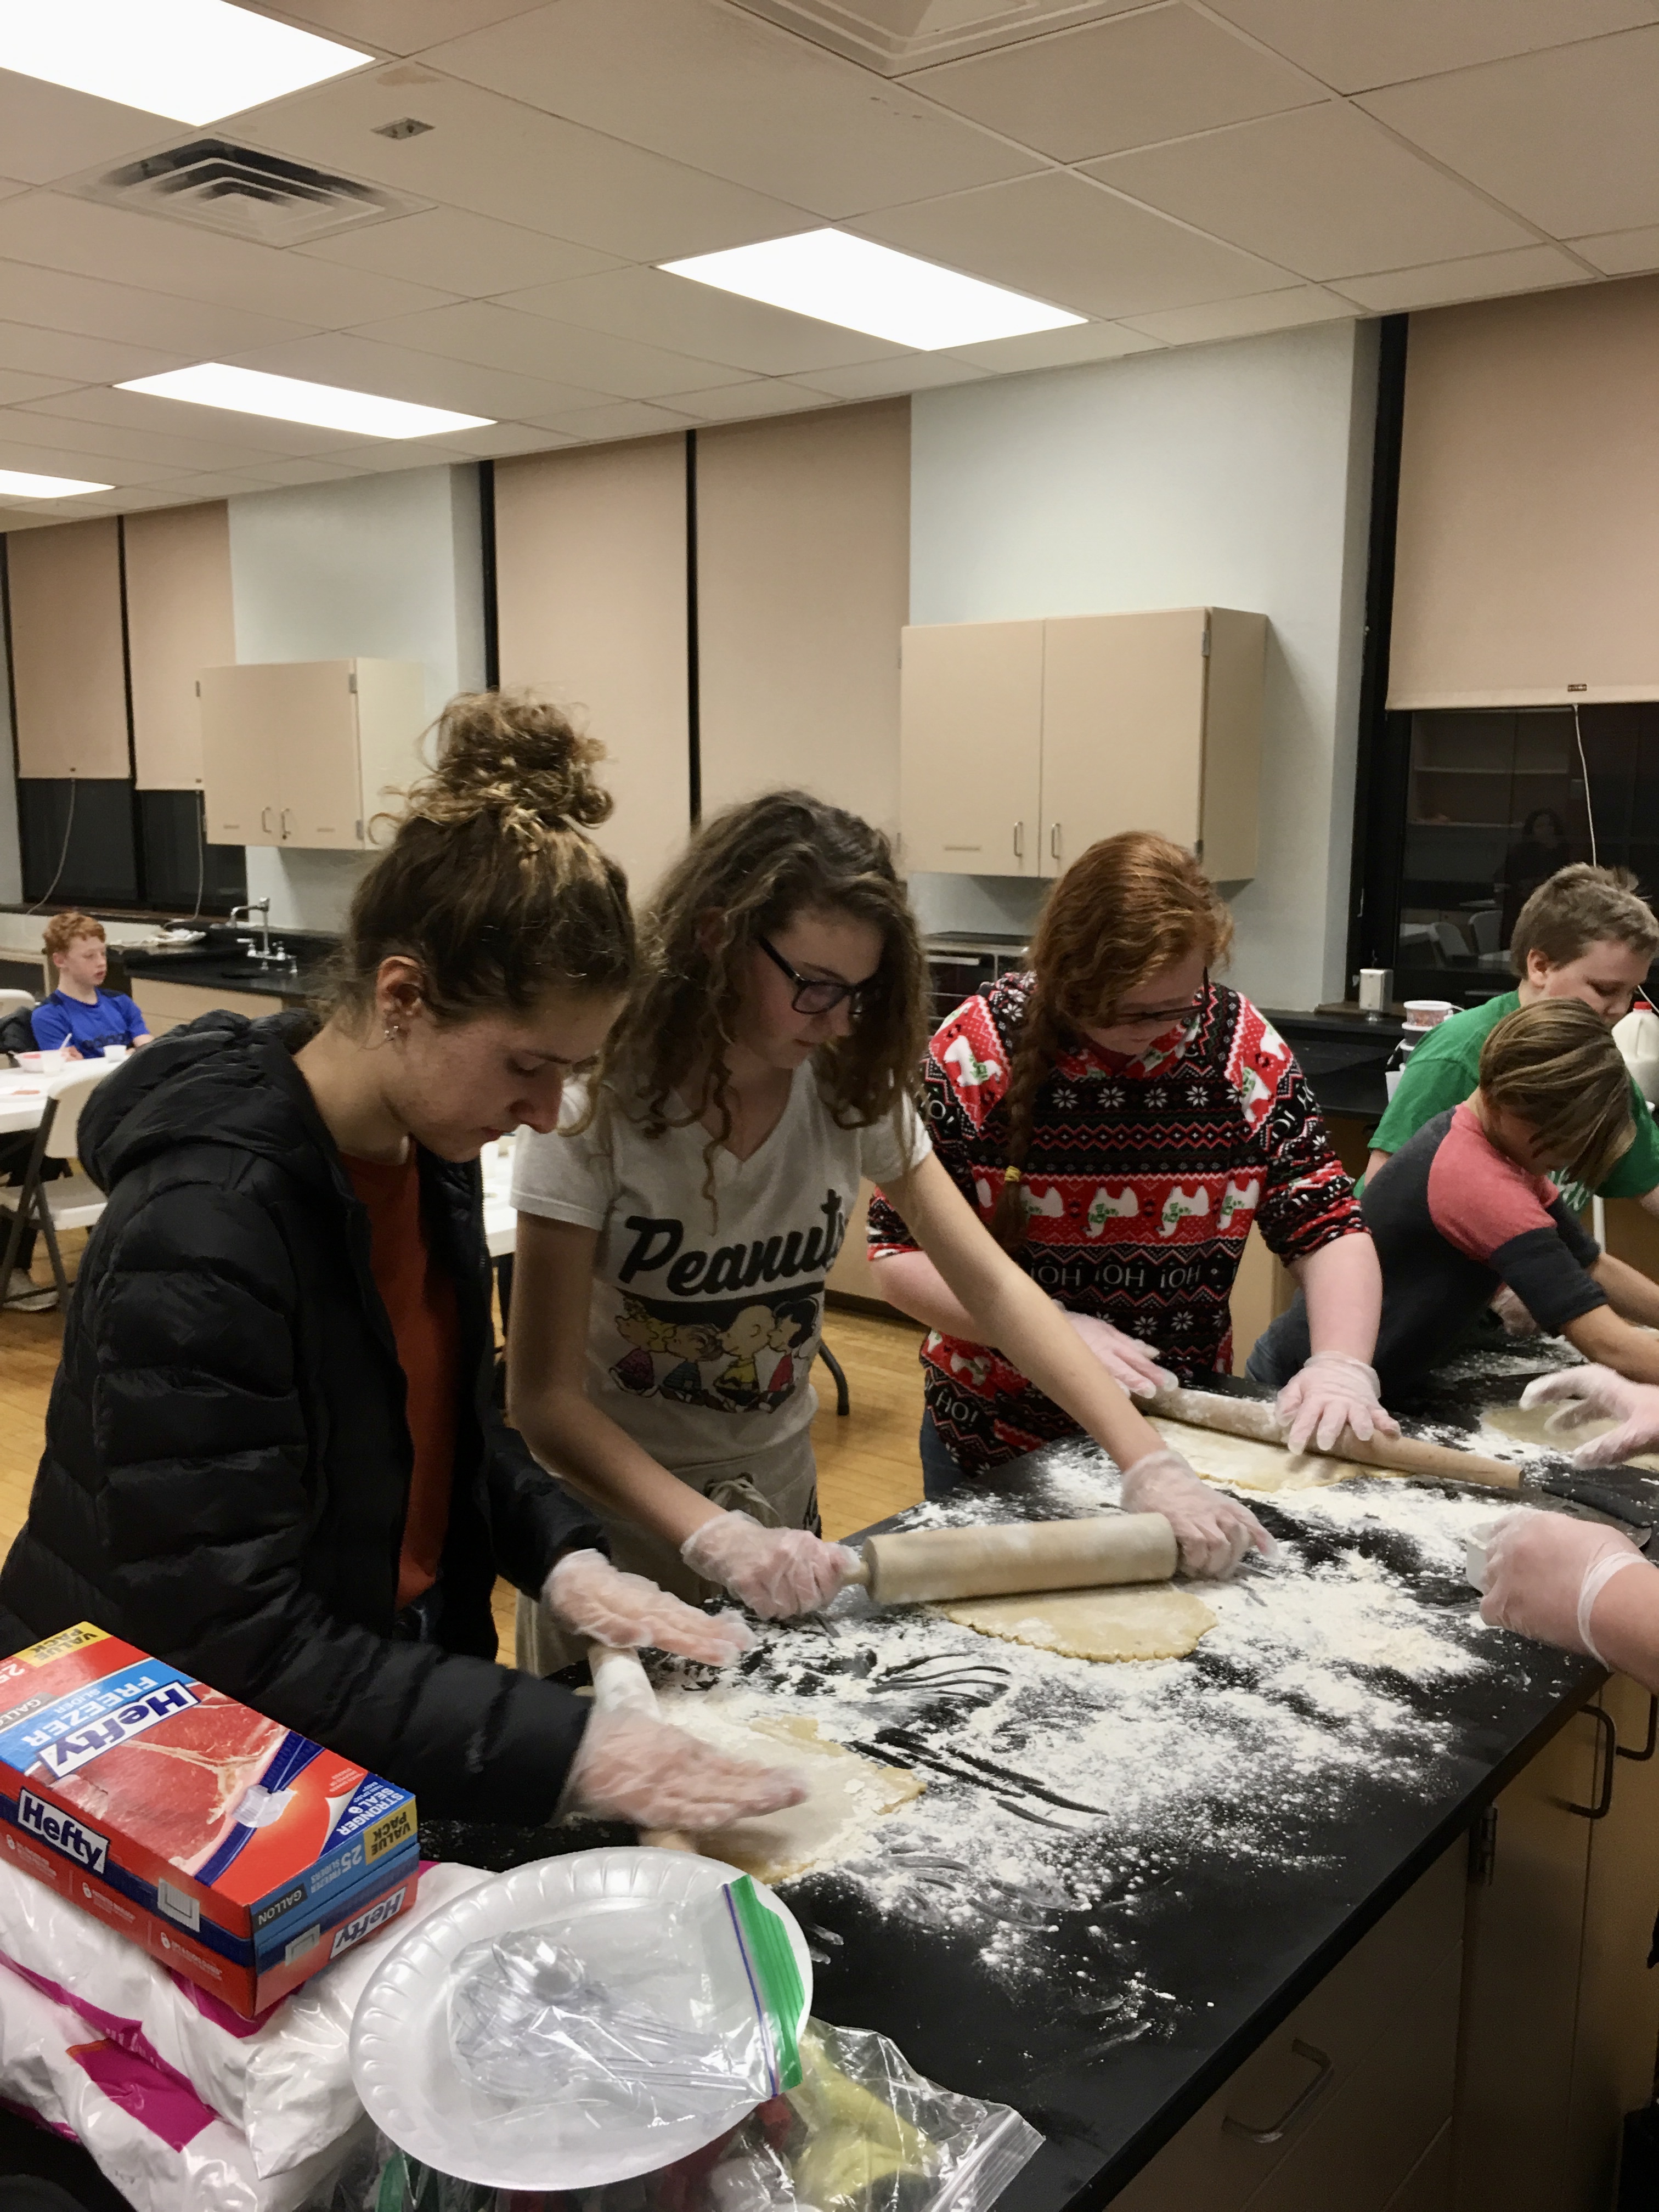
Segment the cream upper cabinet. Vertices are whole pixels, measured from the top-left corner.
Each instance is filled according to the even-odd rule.
[[[423,772],[419,744],[426,725],[424,670],[419,664],[360,659],[204,668],[200,676],[204,793],[210,842],[356,850],[368,844],[374,816],[392,803],[390,794]]]
[[[1037,876],[1038,872],[1044,625],[1040,622],[908,627],[902,633],[901,684],[901,821],[906,871]]]
[[[905,632],[902,738],[902,819],[906,866],[915,871],[1054,876],[1097,840],[1126,829],[1154,829],[1197,852],[1213,880],[1242,880],[1255,873],[1266,617],[1230,610],[1196,608],[1013,623],[913,627]]]

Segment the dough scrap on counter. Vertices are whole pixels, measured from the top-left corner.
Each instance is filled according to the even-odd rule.
[[[1581,1444],[1608,1432],[1621,1424],[1609,1417],[1597,1417],[1564,1431],[1551,1433],[1545,1425],[1552,1415],[1562,1409],[1559,1403],[1545,1403],[1528,1409],[1516,1404],[1482,1407],[1480,1415],[1482,1423],[1510,1437],[1559,1455],[1570,1455]],[[1633,1455],[1626,1464],[1659,1473],[1659,1451]]]
[[[820,1735],[815,1720],[804,1717],[730,1720],[711,1710],[708,1697],[668,1693],[659,1696],[659,1717],[690,1731],[728,1754],[769,1765],[792,1767],[809,1786],[809,1795],[799,1805],[738,1820],[721,1829],[702,1832],[694,1838],[702,1855],[726,1862],[769,1885],[777,1883],[836,1857],[848,1840],[872,1820],[890,1813],[922,1793],[927,1782],[910,1770],[876,1763]]]
[[[1072,1656],[1099,1661],[1146,1660],[1185,1656],[1217,1622],[1217,1614],[1199,1598],[1164,1583],[1095,1589],[975,1598],[945,1604],[938,1608],[950,1619],[978,1632]]]
[[[1197,1474],[1255,1491],[1276,1492],[1323,1486],[1376,1470],[1316,1453],[1292,1454],[1280,1445],[1215,1431],[1154,1416],[1150,1424],[1167,1443],[1182,1453]]]

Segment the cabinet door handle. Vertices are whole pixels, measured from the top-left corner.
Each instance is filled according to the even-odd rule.
[[[285,807],[280,811],[280,817],[282,827],[281,834],[285,840],[292,834],[289,826],[291,810]]]
[[[1023,819],[1016,821],[1013,826],[1012,839],[1013,854],[1016,858],[1023,858],[1024,849],[1024,823]]]
[[[262,808],[260,817],[260,828],[266,834],[271,834],[272,826],[269,818],[272,813],[273,810],[270,805],[267,805]]]
[[[1642,1750],[1631,1750],[1620,1747],[1616,1756],[1635,1762],[1644,1762],[1652,1759],[1659,1745],[1659,1695],[1650,1694],[1645,1742]]]
[[[1259,2145],[1268,2146],[1280,2141],[1301,2118],[1331,2080],[1334,2063],[1328,2055],[1299,2038],[1291,2039],[1291,2053],[1313,2065],[1316,2069],[1312,2079],[1291,2103],[1279,2120],[1266,2129],[1254,2129],[1228,2115],[1223,2118],[1224,2130]]]
[[[1051,825],[1049,842],[1051,857],[1058,861],[1060,855],[1061,823],[1058,820]]]
[[[1614,1762],[1617,1748],[1616,1728],[1611,1716],[1600,1706],[1586,1708],[1589,1717],[1596,1724],[1598,1747],[1604,1750],[1601,1786],[1595,1805],[1584,1806],[1569,1802],[1566,1808],[1570,1812],[1590,1820],[1599,1820],[1606,1817],[1611,1807],[1615,1772]]]

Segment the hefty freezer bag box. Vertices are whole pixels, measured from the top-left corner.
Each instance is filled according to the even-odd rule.
[[[7,1863],[31,1875],[250,2018],[412,1905],[419,1878],[416,1811],[411,1794],[84,1622],[0,1662],[0,1849]]]

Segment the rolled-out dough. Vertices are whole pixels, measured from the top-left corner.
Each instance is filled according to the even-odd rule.
[[[1223,1433],[1154,1416],[1150,1424],[1168,1443],[1181,1452],[1197,1474],[1251,1490],[1273,1492],[1322,1486],[1376,1470],[1318,1454],[1291,1454],[1281,1445]]]
[[[1097,1660],[1145,1660],[1184,1656],[1217,1622],[1217,1615],[1201,1600],[1166,1583],[1088,1590],[969,1599],[939,1607],[947,1617],[979,1632],[1073,1656]]]
[[[921,1794],[927,1783],[909,1770],[876,1763],[819,1735],[816,1722],[803,1716],[732,1721],[711,1710],[707,1696],[659,1696],[659,1717],[697,1735],[726,1753],[771,1766],[792,1767],[808,1785],[809,1795],[799,1805],[743,1820],[694,1838],[701,1854],[726,1862],[767,1883],[776,1883],[837,1856],[851,1837],[872,1819],[889,1814]]]
[[[1609,1417],[1596,1418],[1567,1430],[1553,1433],[1546,1426],[1551,1416],[1563,1408],[1558,1401],[1524,1409],[1517,1404],[1486,1407],[1481,1409],[1482,1422],[1509,1437],[1559,1455],[1571,1455],[1581,1444],[1608,1432],[1620,1424]],[[1659,1451],[1634,1455],[1626,1464],[1659,1472]]]

